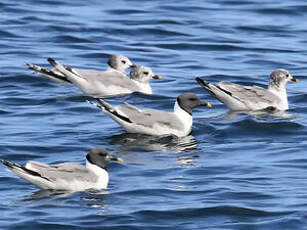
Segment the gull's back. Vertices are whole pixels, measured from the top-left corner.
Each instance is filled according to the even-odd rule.
[[[273,93],[269,91],[268,90],[258,86],[243,86],[238,84],[227,82],[222,82],[217,85],[222,89],[225,90],[226,94],[228,92],[230,96],[237,100],[246,106],[246,109],[254,109],[252,110],[263,109],[272,106],[276,106],[280,101],[280,99]]]

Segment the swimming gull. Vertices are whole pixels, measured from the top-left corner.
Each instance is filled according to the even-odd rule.
[[[139,109],[136,107],[128,104],[126,105],[121,105],[113,107],[103,100],[101,99],[96,99],[99,104],[94,103],[89,101],[89,103],[93,104],[102,109],[103,112],[108,115],[123,127],[127,132],[134,133],[141,133],[151,135],[167,135],[172,134],[180,137],[190,134],[192,127],[193,120],[192,115],[192,109],[198,106],[203,106],[212,107],[208,102],[202,102],[198,96],[192,93],[184,93],[178,96],[174,106],[174,112],[168,112],[159,110],[149,109]]]
[[[71,68],[67,66],[64,67],[69,71],[69,70],[73,70],[75,72],[80,75],[85,75],[85,76],[94,74],[98,75],[102,73],[111,72],[116,72],[123,73],[125,76],[125,71],[130,68],[135,67],[135,65],[126,57],[122,55],[111,55],[108,61],[108,67],[106,71],[100,71],[87,69],[83,69]],[[33,70],[38,74],[48,78],[49,79],[55,82],[60,83],[68,83],[72,84],[73,82],[68,79],[63,73],[54,68],[55,69],[50,69],[41,67],[30,63],[25,64],[29,67],[28,68]]]
[[[84,73],[80,72],[74,71],[74,69],[69,69],[65,67],[51,58],[48,58],[48,61],[59,71],[64,74],[67,79],[80,89],[87,95],[104,96],[102,97],[133,93],[134,92],[140,92],[148,94],[152,94],[152,90],[149,83],[151,79],[162,79],[162,77],[154,74],[150,68],[143,66],[136,66],[131,70],[130,74],[130,78],[127,78],[125,74],[117,71],[107,72],[102,72],[92,71]]]
[[[50,165],[34,161],[30,161],[24,166],[9,162],[1,158],[0,161],[12,171],[16,175],[28,181],[41,189],[60,190],[80,191],[90,189],[106,189],[108,184],[109,176],[106,170],[107,163],[110,161],[115,161],[122,162],[122,159],[111,156],[105,149],[99,148],[94,148],[86,155],[86,167],[77,164],[72,162]]]
[[[268,88],[268,90],[258,86],[244,86],[237,84],[229,82],[221,82],[216,85],[210,83],[203,80],[199,78],[195,78],[197,82],[212,95],[228,107],[233,110],[261,110],[270,108],[280,110],[288,110],[288,102],[286,90],[286,84],[291,81],[298,82],[298,79],[294,78],[287,70],[283,69],[277,69],[270,74],[270,78]]]

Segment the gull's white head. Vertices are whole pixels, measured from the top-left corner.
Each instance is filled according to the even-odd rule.
[[[130,68],[135,67],[135,65],[126,57],[122,55],[113,55],[109,58],[108,63],[108,65],[112,68],[123,73],[125,73],[126,70]]]
[[[137,66],[133,68],[130,73],[130,77],[133,81],[134,80],[144,83],[148,83],[151,79],[162,79],[162,77],[158,75],[155,75],[152,70],[148,67],[142,66]]]
[[[275,88],[285,88],[286,84],[291,81],[296,82],[300,81],[299,80],[293,77],[287,70],[283,69],[277,69],[270,74],[269,87],[270,88],[274,87]]]

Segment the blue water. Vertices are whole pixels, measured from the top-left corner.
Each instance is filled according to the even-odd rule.
[[[2,0],[0,4],[0,128],[0,157],[22,164],[29,160],[36,160],[48,163],[71,161],[83,164],[86,152],[93,147],[104,147],[114,154],[123,158],[126,162],[109,164],[110,181],[108,189],[99,193],[83,192],[68,194],[41,191],[7,171],[4,166],[0,166],[0,229],[214,229],[307,229],[307,141],[306,71],[307,63],[307,2],[302,0],[268,1],[244,0],[176,1],[154,1],[122,0],[116,1]],[[213,104],[212,108],[199,108],[195,110],[192,135],[184,138],[145,136],[125,133],[118,125],[96,108],[86,103],[81,91],[69,85],[62,85],[51,82],[32,73],[23,63],[28,62],[49,66],[45,58],[50,57],[69,65],[82,68],[105,69],[108,55],[119,53],[128,56],[133,62],[151,67],[155,73],[164,76],[164,81],[152,81],[153,95],[134,94],[107,100],[113,104],[128,102],[135,105],[171,111],[176,97],[182,92],[191,91]],[[285,68],[301,80],[299,84],[289,84],[287,88],[290,108],[287,112],[290,118],[280,118],[242,114],[228,114],[228,109],[202,89],[194,80],[197,75],[211,82],[226,81],[266,86],[270,72],[278,68]]]

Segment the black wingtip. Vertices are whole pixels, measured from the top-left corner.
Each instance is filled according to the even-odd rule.
[[[198,77],[195,78],[195,79],[200,85],[204,87],[208,87],[208,85],[209,83],[205,81]]]
[[[29,68],[27,69],[35,70],[34,67],[34,65],[30,63],[25,63],[25,65]]]
[[[110,108],[108,108],[108,105],[107,107],[103,100],[97,97],[93,98],[98,102],[100,106],[108,110],[110,110]]]
[[[50,57],[47,59],[49,63],[55,66],[56,64],[55,60],[52,58]]]
[[[4,165],[6,161],[5,160],[0,158],[0,160]]]
[[[99,98],[95,98],[95,99],[103,109],[114,115],[120,119],[126,121],[124,122],[132,123],[132,122],[128,117],[124,117],[124,116],[120,114],[109,105],[101,99]]]
[[[10,168],[13,168],[15,166],[19,166],[15,164],[10,162],[3,159],[0,159],[0,160],[3,164],[4,165]]]
[[[197,77],[194,79],[199,83],[205,82],[201,79],[202,78]]]
[[[194,79],[199,83],[204,81],[200,78],[198,77],[197,77]]]
[[[45,177],[44,177],[37,172],[26,168],[25,166],[17,165],[19,164],[12,163],[0,158],[0,161],[6,166],[12,169],[17,168],[24,171],[29,174],[33,176],[35,176],[43,178],[49,181],[51,180],[49,179]]]

